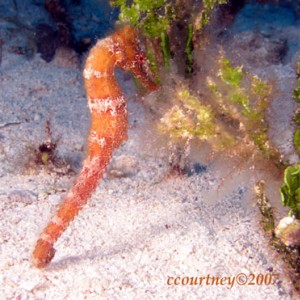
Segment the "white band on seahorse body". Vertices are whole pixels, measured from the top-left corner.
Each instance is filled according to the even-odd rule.
[[[102,98],[89,98],[88,101],[88,106],[91,112],[96,111],[97,113],[106,112],[110,111],[112,115],[116,115],[117,109],[122,106],[126,104],[126,100],[124,96],[120,96],[116,98],[107,97],[107,98],[100,99]]]

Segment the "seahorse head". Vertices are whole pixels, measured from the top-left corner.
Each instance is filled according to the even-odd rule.
[[[136,29],[130,26],[124,26],[116,31],[112,37],[115,44],[116,50],[120,52],[119,60],[117,62],[117,66],[124,70],[129,71],[144,85],[144,87],[151,91],[159,90],[159,86],[153,81],[152,77],[152,73],[149,66],[149,62],[146,56],[142,50],[141,51],[140,42],[138,38],[138,33]]]

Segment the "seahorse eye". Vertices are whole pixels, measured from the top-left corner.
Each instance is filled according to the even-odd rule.
[[[146,61],[147,58],[146,57],[144,53],[140,52],[137,54],[136,53],[135,59],[137,63],[142,64]]]

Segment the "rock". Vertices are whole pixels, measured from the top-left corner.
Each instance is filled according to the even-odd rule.
[[[55,54],[56,49],[58,45],[57,34],[50,25],[43,23],[39,24],[35,27],[34,37],[37,47],[37,51],[41,54],[41,58],[47,62],[50,62],[53,58]]]
[[[78,56],[75,51],[70,48],[61,46],[57,49],[54,58],[54,64],[58,65],[57,66],[70,68],[75,69],[79,69],[80,65],[80,61]]]
[[[109,178],[117,178],[134,176],[138,171],[138,163],[137,161],[134,157],[125,155],[122,155],[113,160],[112,165],[110,169],[107,173]]]

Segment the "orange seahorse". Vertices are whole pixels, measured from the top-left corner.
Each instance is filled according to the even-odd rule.
[[[40,235],[33,253],[33,263],[38,268],[43,268],[51,261],[55,253],[54,244],[82,208],[87,202],[92,193],[96,188],[105,171],[110,160],[114,149],[119,147],[123,141],[127,140],[127,118],[126,101],[114,76],[114,72],[115,66],[127,71],[131,71],[148,90],[155,91],[159,88],[149,75],[149,65],[145,56],[139,46],[137,31],[128,25],[118,30],[111,36],[99,41],[91,50],[87,59],[83,73],[88,103],[91,114],[91,125],[88,140],[88,153],[81,170],[71,189],[64,199],[58,210],[49,223]]]

